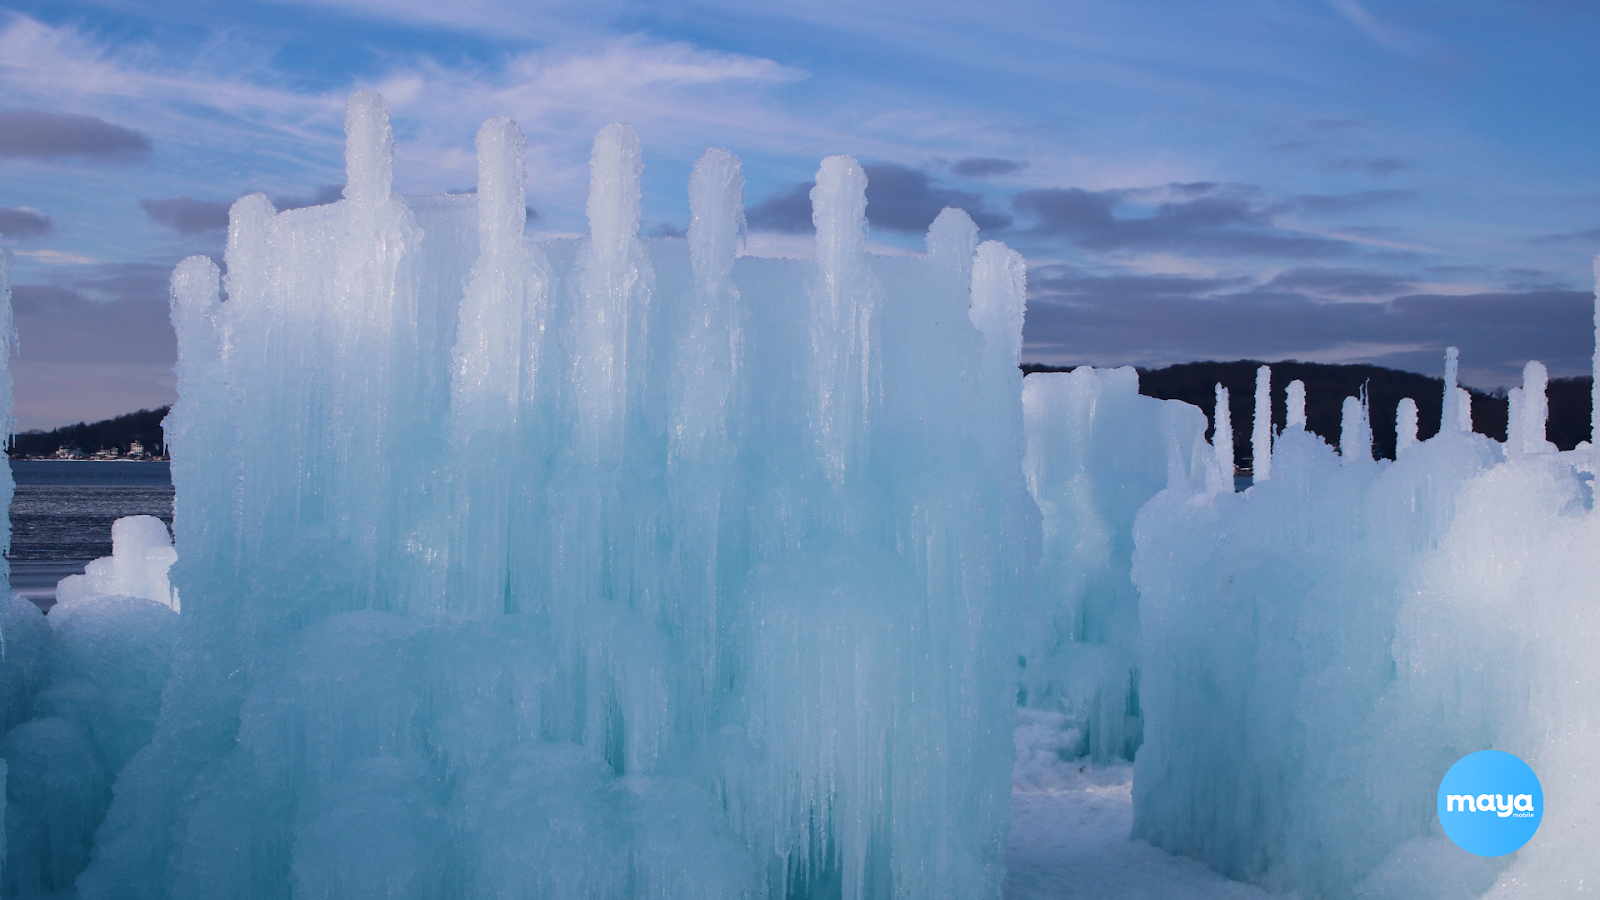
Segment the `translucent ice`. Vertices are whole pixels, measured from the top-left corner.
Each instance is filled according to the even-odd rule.
[[[1067,758],[1088,755],[1095,759],[1133,758],[1141,739],[1139,676],[1141,655],[1138,598],[1131,579],[1134,517],[1142,506],[1169,484],[1169,460],[1175,457],[1182,481],[1211,479],[1215,468],[1204,439],[1204,413],[1186,404],[1147,397],[1138,393],[1138,373],[1132,368],[1103,370],[1081,367],[1069,373],[1038,373],[1028,376],[1022,392],[1026,419],[1028,484],[1043,516],[1044,542],[1033,602],[1023,626],[1021,701],[1030,710],[1063,716],[1060,727],[1073,738],[1060,749]]]
[[[1271,372],[1268,366],[1260,366],[1257,371],[1257,375],[1252,426],[1252,481],[1256,482],[1269,480],[1271,471],[1271,447],[1273,435],[1270,396]]]
[[[1446,377],[1445,427],[1435,438],[1416,444],[1415,404],[1400,404],[1398,460],[1372,462],[1364,403],[1346,398],[1341,457],[1305,430],[1289,427],[1274,444],[1272,480],[1241,494],[1207,495],[1181,480],[1154,498],[1137,515],[1133,578],[1140,595],[1145,742],[1135,762],[1136,837],[1201,860],[1225,874],[1310,898],[1513,896],[1553,896],[1577,891],[1585,876],[1586,804],[1598,803],[1594,705],[1573,694],[1597,675],[1590,647],[1600,636],[1594,563],[1597,520],[1586,484],[1594,463],[1589,451],[1537,452],[1543,426],[1535,412],[1540,370],[1530,365],[1522,402],[1521,451],[1462,429],[1466,395]],[[1546,785],[1556,784],[1537,839],[1513,857],[1469,863],[1435,831],[1434,792],[1443,773],[1462,755],[1480,749],[1504,749],[1529,761]]]
[[[642,149],[631,127],[607,126],[593,144],[588,237],[532,243],[524,235],[523,136],[509,120],[490,120],[478,134],[478,193],[415,198],[391,192],[393,140],[382,98],[363,91],[349,104],[346,200],[279,213],[259,194],[234,204],[227,248],[227,299],[210,260],[187,259],[172,276],[180,398],[169,418],[179,559],[170,572],[184,599],[172,678],[153,735],[116,774],[116,794],[77,886],[81,897],[998,897],[1011,772],[1016,608],[1033,588],[1040,518],[1023,480],[1020,345],[1026,268],[1017,253],[977,239],[969,216],[947,209],[930,231],[926,258],[882,259],[865,253],[865,173],[847,156],[824,160],[813,197],[818,261],[740,258],[744,174],[732,153],[709,150],[691,173],[688,240],[639,237]]]
[[[69,576],[58,583],[56,594],[57,603],[68,603],[89,597],[114,595],[141,598],[161,603],[175,610],[179,609],[179,600],[168,579],[168,570],[177,557],[166,524],[152,516],[132,516],[116,520],[112,526],[112,556],[90,561],[84,574]]]

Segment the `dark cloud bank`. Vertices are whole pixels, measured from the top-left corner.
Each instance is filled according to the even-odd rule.
[[[0,158],[25,158],[46,161],[73,158],[96,162],[127,162],[145,160],[151,152],[150,140],[140,132],[88,115],[58,114],[29,109],[0,111]]]
[[[0,236],[15,240],[41,237],[50,233],[54,228],[50,217],[29,210],[0,207]]]
[[[923,233],[945,207],[963,208],[982,230],[1003,230],[1012,224],[1011,216],[991,209],[983,196],[975,192],[943,187],[927,172],[894,164],[873,164],[862,166],[867,177],[866,214],[870,226],[906,234]],[[777,232],[804,233],[813,229],[811,204],[809,194],[814,184],[807,181],[790,187],[747,210],[747,221],[751,229]]]
[[[1460,347],[1464,372],[1481,388],[1516,384],[1525,361],[1540,359],[1558,376],[1588,373],[1593,349],[1593,294],[1583,291],[1553,289],[1464,295],[1405,294],[1381,303],[1359,298],[1385,295],[1410,286],[1402,279],[1350,269],[1295,269],[1261,285],[1242,278],[1203,278],[1163,275],[1101,275],[1066,266],[1042,266],[1029,271],[1030,294],[1025,333],[1028,358],[1037,362],[1157,365],[1193,360],[1326,358],[1333,355],[1416,372],[1438,373],[1446,345]]]

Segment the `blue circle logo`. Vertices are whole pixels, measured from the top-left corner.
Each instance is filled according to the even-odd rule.
[[[1533,770],[1517,756],[1500,751],[1486,750],[1467,755],[1453,765],[1440,783],[1437,801],[1438,816],[1446,834],[1462,849],[1479,856],[1494,857],[1512,853],[1532,839],[1542,819],[1543,807],[1542,788]]]

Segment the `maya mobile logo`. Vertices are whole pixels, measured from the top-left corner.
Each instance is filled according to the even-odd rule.
[[[1477,855],[1489,857],[1505,855],[1522,847],[1535,833],[1542,818],[1544,804],[1541,786],[1533,770],[1515,755],[1490,749],[1469,754],[1454,764],[1441,781],[1437,797],[1438,815],[1446,834],[1461,848]]]

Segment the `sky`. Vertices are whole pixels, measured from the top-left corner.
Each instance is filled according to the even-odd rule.
[[[1600,244],[1600,6],[1587,0],[1074,0],[974,3],[815,0],[798,3],[493,0],[237,0],[224,4],[183,0],[0,0],[0,242],[14,251],[16,413],[19,431],[102,418],[174,400],[175,341],[167,317],[167,279],[176,261],[196,253],[222,257],[229,204],[261,190],[281,209],[337,200],[342,182],[343,106],[353,90],[375,88],[389,100],[396,132],[395,189],[416,195],[473,188],[473,137],[483,119],[508,114],[526,132],[531,235],[582,235],[590,141],[609,122],[632,123],[645,146],[644,233],[670,237],[687,226],[686,176],[705,147],[728,147],[744,162],[750,254],[806,257],[813,253],[807,188],[823,156],[850,153],[866,167],[871,248],[880,253],[918,253],[926,226],[945,205],[967,209],[984,233],[1021,251],[1029,263],[1024,360],[1043,363],[1158,366],[1201,358],[1365,362],[1439,375],[1445,345],[1461,347],[1463,380],[1481,388],[1515,385],[1527,360],[1542,359],[1555,377],[1588,373],[1593,346],[1593,260]]]

